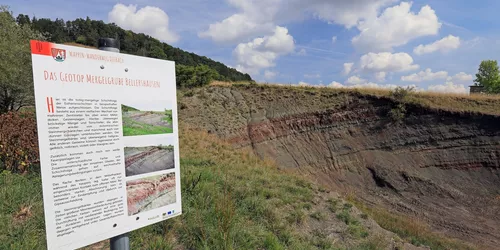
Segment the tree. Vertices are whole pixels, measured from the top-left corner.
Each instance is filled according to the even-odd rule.
[[[478,74],[477,72],[476,77],[474,81],[476,86],[484,86],[486,92],[491,93],[500,93],[500,76],[499,67],[496,60],[485,60],[480,63]]]
[[[39,33],[35,32],[27,25],[18,25],[8,7],[4,6],[0,6],[0,41],[0,113],[17,110],[24,106],[33,104],[33,85],[30,46],[29,39],[34,39],[43,40],[43,38]]]
[[[216,70],[211,68],[206,65],[200,65],[195,67],[180,65],[176,65],[176,80],[178,87],[186,88],[190,88],[204,86],[210,84],[211,81],[219,78],[219,75]]]

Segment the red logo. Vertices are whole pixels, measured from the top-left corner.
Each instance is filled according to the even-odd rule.
[[[63,62],[66,58],[66,51],[63,49],[52,48],[51,51],[53,59],[59,62]]]

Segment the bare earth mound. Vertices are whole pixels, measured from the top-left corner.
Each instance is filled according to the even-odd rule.
[[[416,217],[431,224],[433,229],[449,236],[465,240],[486,248],[495,249],[500,242],[500,100],[484,98],[475,99],[418,95],[411,96],[404,118],[400,121],[392,121],[387,114],[397,103],[382,95],[371,95],[354,91],[254,86],[234,86],[229,87],[210,87],[198,90],[193,96],[189,95],[180,99],[184,108],[180,112],[181,120],[200,126],[239,147],[251,149],[260,156],[276,159],[282,167],[295,169],[300,172],[310,174],[315,180],[338,190],[355,191],[356,195],[367,204],[386,207],[390,210]],[[447,102],[464,105],[463,111],[458,110],[456,105],[445,106]],[[484,114],[477,110],[485,110]]]

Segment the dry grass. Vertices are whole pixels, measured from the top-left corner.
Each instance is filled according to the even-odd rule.
[[[450,249],[461,250],[469,250],[476,249],[475,247],[467,243],[457,239],[453,239],[438,233],[432,231],[428,224],[416,218],[401,215],[396,213],[390,212],[384,209],[366,206],[358,200],[351,194],[347,196],[347,200],[353,203],[359,209],[370,216],[372,218],[383,228],[396,234],[403,239],[417,246],[421,245],[429,247],[434,250],[446,250]]]
[[[474,95],[447,93],[443,93],[423,91],[411,92],[405,100],[405,102],[422,106],[433,109],[454,112],[465,112],[478,113],[492,115],[500,115],[500,95],[472,94]],[[243,87],[257,86],[261,88],[283,88],[298,91],[302,90],[311,91],[316,91],[334,93],[342,93],[380,97],[385,97],[390,98],[391,90],[387,89],[369,88],[334,88],[323,86],[299,86],[295,85],[274,83],[270,84],[242,82],[222,82],[218,81],[211,84],[213,86],[220,86],[227,87],[231,86],[238,87],[245,86]]]

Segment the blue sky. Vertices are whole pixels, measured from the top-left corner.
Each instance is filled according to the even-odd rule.
[[[97,19],[116,23],[123,28],[145,33],[182,49],[206,56],[248,73],[256,80],[262,82],[320,85],[328,85],[334,87],[358,87],[369,86],[388,87],[412,85],[424,90],[462,93],[468,91],[481,60],[498,58],[500,41],[497,11],[500,7],[500,2],[492,0],[473,1],[427,0],[404,1],[392,0],[178,0],[127,0],[123,1],[105,0],[74,1],[48,0],[42,2],[34,0],[8,0],[2,4],[9,5],[15,15],[21,13],[39,17],[60,18],[71,20],[79,17]]]

